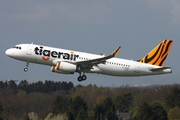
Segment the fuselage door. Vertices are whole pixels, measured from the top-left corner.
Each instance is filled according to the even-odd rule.
[[[28,55],[32,55],[32,50],[33,44],[29,44],[27,47],[26,55],[27,54]]]

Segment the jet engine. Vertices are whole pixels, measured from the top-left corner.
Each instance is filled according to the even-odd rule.
[[[51,69],[52,72],[63,74],[74,74],[74,72],[75,72],[77,67],[76,66],[76,65],[66,62],[62,62],[58,61],[56,64],[56,66],[52,66]]]

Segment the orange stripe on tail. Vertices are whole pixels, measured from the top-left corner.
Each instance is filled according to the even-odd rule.
[[[160,66],[164,66],[164,65],[166,58],[167,57],[173,43],[173,41],[171,40],[166,39],[164,40],[151,51],[145,56],[141,59],[140,58],[139,62],[155,65]]]

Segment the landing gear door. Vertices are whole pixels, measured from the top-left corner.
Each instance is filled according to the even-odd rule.
[[[31,44],[27,46],[27,49],[26,54],[28,55],[32,55],[32,49],[33,45]]]

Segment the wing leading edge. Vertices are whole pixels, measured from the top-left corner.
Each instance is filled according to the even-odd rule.
[[[88,65],[93,65],[103,63],[107,60],[116,56],[120,50],[121,46],[119,47],[111,54],[107,56],[94,59],[83,61],[75,62],[78,64],[82,64],[84,66],[85,65],[90,66]]]

